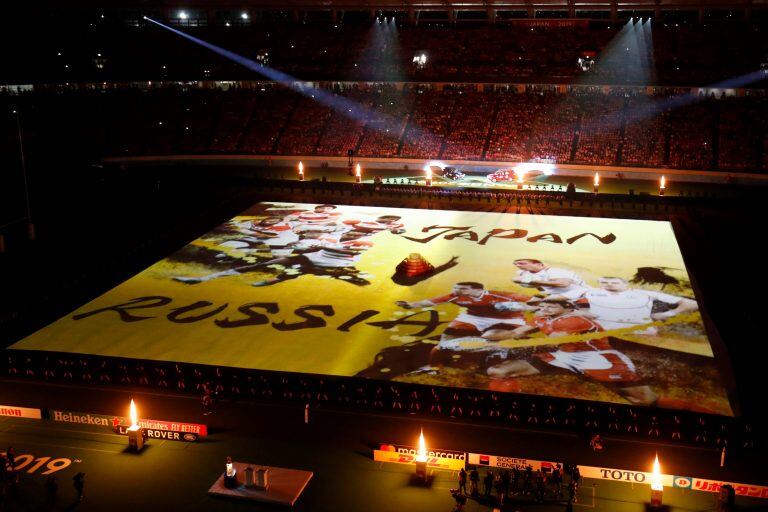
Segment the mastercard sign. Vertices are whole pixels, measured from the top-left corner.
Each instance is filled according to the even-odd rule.
[[[374,461],[381,462],[415,465],[417,455],[415,450],[398,450],[396,446],[392,445],[381,445],[379,450],[374,450]],[[445,456],[448,455],[453,455],[453,453],[442,453],[428,452],[426,462],[428,468],[454,471],[458,471],[465,467],[465,457]]]

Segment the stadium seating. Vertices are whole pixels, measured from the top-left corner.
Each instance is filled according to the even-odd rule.
[[[30,149],[52,148],[80,159],[98,160],[102,157],[183,154],[257,154],[347,156],[348,149],[363,157],[505,161],[538,161],[595,166],[613,165],[749,172],[763,172],[768,156],[768,122],[763,115],[768,99],[762,94],[723,97],[685,96],[683,105],[670,108],[682,96],[658,92],[649,96],[642,88],[611,88],[581,87],[562,94],[556,87],[528,86],[487,90],[480,84],[432,86],[424,84],[376,85],[357,83],[324,90],[360,105],[365,112],[356,119],[348,117],[345,107],[334,109],[308,96],[275,84],[245,82],[228,90],[169,86],[142,90],[116,89],[98,93],[73,90],[52,94],[48,92],[0,96],[0,102],[20,108]],[[3,125],[3,140],[13,141],[15,125]]]

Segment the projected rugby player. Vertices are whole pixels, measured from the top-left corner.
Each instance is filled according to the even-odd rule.
[[[325,275],[360,285],[371,284],[366,280],[360,277],[355,265],[364,251],[373,246],[373,242],[366,240],[367,233],[352,230],[341,234],[329,234],[320,226],[304,227],[298,241],[286,246],[293,254],[198,277],[174,277],[175,280],[189,284],[195,284],[223,277],[263,270],[274,265],[284,267],[281,273],[273,279],[254,282],[253,286],[266,286],[297,278],[306,274]]]
[[[241,250],[245,252],[251,252],[256,251],[266,245],[270,249],[284,247],[299,240],[299,236],[294,232],[294,228],[291,223],[285,221],[280,217],[271,216],[257,221],[248,221],[232,223],[236,230],[243,234],[244,236],[223,242],[219,246]]]
[[[366,233],[354,230],[342,234],[337,238],[332,238],[327,235],[320,239],[320,243],[297,255],[274,259],[255,266],[260,268],[276,264],[287,268],[272,279],[254,282],[252,286],[268,286],[309,274],[320,276],[327,276],[358,285],[367,285],[371,283],[363,278],[355,266],[364,252],[373,246],[373,242],[366,240]]]
[[[410,302],[406,301],[396,301],[397,306],[408,309],[431,307],[449,303],[465,308],[443,331],[440,341],[430,354],[430,364],[419,369],[416,373],[438,371],[433,365],[445,360],[450,360],[450,352],[472,352],[489,354],[500,350],[506,352],[506,348],[500,348],[493,342],[510,338],[515,329],[525,324],[524,311],[533,309],[524,304],[532,298],[524,294],[486,290],[483,284],[475,282],[460,282],[455,284],[451,293],[430,299]],[[486,342],[478,345],[478,341]],[[471,343],[464,344],[465,340]]]
[[[520,359],[507,361],[489,368],[486,373],[493,379],[491,389],[501,390],[510,382],[504,379],[555,372],[564,370],[582,375],[609,386],[631,403],[638,405],[651,405],[659,399],[649,386],[644,384],[636,371],[634,364],[628,356],[612,347],[608,338],[602,337],[588,340],[568,342],[560,344],[556,351],[536,352],[531,360]],[[538,310],[529,322],[515,329],[510,337],[523,338],[536,332],[540,332],[551,338],[573,335],[602,332],[603,328],[597,322],[580,312],[572,302],[564,298],[548,298],[538,302]]]
[[[400,220],[401,216],[391,215],[382,215],[371,221],[352,219],[341,221],[345,225],[356,231],[367,233],[369,235],[373,235],[386,230],[394,234],[401,234],[405,232],[404,225]]]
[[[660,292],[631,288],[625,279],[618,277],[602,277],[598,279],[598,288],[589,288],[582,294],[581,301],[588,303],[590,313],[605,330],[620,329],[642,325],[671,318],[677,315],[698,310],[698,303],[694,300]],[[669,309],[665,311],[653,312],[655,301],[665,304]],[[641,334],[656,335],[656,329],[652,326],[637,333]]]
[[[512,280],[517,284],[538,289],[543,295],[556,295],[571,298],[577,297],[583,293],[585,289],[584,281],[574,272],[567,270],[548,266],[538,259],[523,258],[514,260],[514,264],[519,270],[519,274]]]
[[[290,214],[285,217],[285,221],[293,223],[297,227],[303,227],[308,225],[321,226],[335,225],[341,218],[341,212],[337,211],[338,206],[330,204],[316,205],[312,211],[301,211]]]

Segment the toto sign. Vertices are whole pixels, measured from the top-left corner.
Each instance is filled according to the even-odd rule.
[[[615,480],[639,483],[646,483],[646,473],[633,471],[601,468],[600,470],[603,479]]]

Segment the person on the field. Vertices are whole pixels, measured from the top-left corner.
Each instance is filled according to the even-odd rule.
[[[560,344],[555,351],[538,352],[529,360],[521,359],[509,360],[489,368],[486,373],[493,379],[505,379],[539,374],[546,371],[553,371],[557,368],[589,377],[603,384],[612,386],[621,395],[630,402],[637,405],[649,405],[655,402],[658,398],[648,385],[643,384],[631,359],[621,352],[612,347],[608,338],[601,337],[582,341],[577,341]],[[601,332],[605,330],[593,319],[577,311],[576,306],[565,298],[549,298],[538,302],[538,310],[530,322],[517,328],[509,336],[513,338],[521,338],[536,332],[540,332],[555,339],[562,336]],[[503,389],[504,381],[491,382],[494,389]]]
[[[541,293],[547,296],[552,295],[574,298],[582,294],[585,288],[584,281],[574,272],[567,270],[548,266],[538,259],[526,258],[514,260],[514,264],[519,270],[519,274],[512,280],[517,284],[538,289]]]

